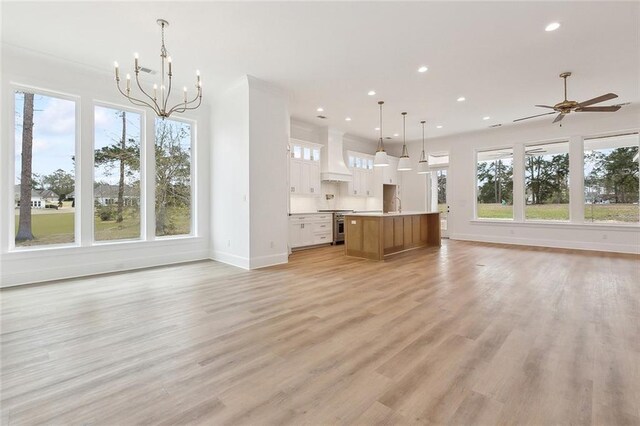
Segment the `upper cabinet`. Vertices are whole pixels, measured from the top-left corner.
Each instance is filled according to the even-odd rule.
[[[290,193],[296,195],[304,195],[319,196],[321,192],[320,181],[320,158],[322,145],[291,139],[290,142]]]
[[[352,181],[347,184],[348,196],[367,197],[374,196],[374,184],[373,161],[374,157],[366,154],[348,151],[348,167],[352,173],[353,177]]]
[[[399,174],[397,170],[398,166],[399,158],[391,156],[387,156],[389,164],[387,167],[382,167],[382,177],[383,175],[382,184],[400,185],[399,178]]]

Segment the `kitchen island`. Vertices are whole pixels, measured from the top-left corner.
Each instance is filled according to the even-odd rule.
[[[440,222],[439,213],[415,212],[407,212],[385,213],[380,212],[350,213],[345,214],[345,252],[347,256],[357,257],[375,260],[383,260],[385,256],[425,246],[440,246]]]

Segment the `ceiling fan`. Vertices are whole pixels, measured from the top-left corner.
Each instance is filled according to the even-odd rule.
[[[564,117],[566,115],[572,112],[614,112],[619,110],[622,105],[602,106],[598,106],[592,107],[590,106],[598,103],[617,98],[618,94],[610,93],[582,102],[578,102],[567,99],[567,77],[571,76],[571,72],[562,72],[559,76],[564,79],[564,99],[563,101],[552,106],[546,105],[534,105],[537,107],[552,109],[554,111],[527,117],[514,120],[516,122],[547,115],[558,114],[552,123],[560,122]]]

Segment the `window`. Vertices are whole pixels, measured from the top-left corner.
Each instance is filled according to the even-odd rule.
[[[29,92],[16,91],[14,95],[15,103],[15,176],[14,180],[15,230],[15,243],[16,247],[74,243],[75,239],[75,155],[76,133],[76,103],[70,100]]]
[[[302,147],[298,145],[294,145],[293,148],[293,158],[298,159],[300,159],[302,156]]]
[[[561,142],[528,146],[525,147],[525,220],[545,220],[568,221],[570,216],[569,199],[569,142]]]
[[[156,180],[155,190],[156,236],[183,235],[191,233],[192,200],[191,193],[191,152],[192,130],[191,125],[183,122],[166,119],[164,120],[157,118],[155,124],[156,133],[155,142]]]
[[[477,218],[505,219],[513,219],[513,149],[509,148],[479,152],[477,153],[477,167],[476,171],[477,183]]]
[[[308,161],[311,160],[311,149],[307,147],[304,147],[303,150],[303,159]]]
[[[140,238],[140,140],[141,114],[97,106],[94,113],[95,129],[93,202],[94,206],[94,238],[99,241]]]
[[[312,160],[315,161],[320,161],[320,149],[313,149],[312,154]]]
[[[639,143],[639,133],[596,138],[589,138],[584,140],[584,181],[585,203],[585,222],[633,222],[638,223],[640,219],[639,202],[639,165],[638,161]]]

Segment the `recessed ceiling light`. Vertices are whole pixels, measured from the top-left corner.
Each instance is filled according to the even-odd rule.
[[[399,135],[399,133],[394,133],[393,135],[394,137],[398,137]]]
[[[560,26],[561,25],[557,22],[554,22],[549,24],[545,27],[545,31],[549,32],[557,30]]]
[[[373,130],[378,131],[381,129],[378,127],[377,127]]]
[[[423,73],[427,71],[428,71],[428,67],[426,66],[422,66],[418,68],[418,72]]]
[[[317,112],[322,112],[325,110],[321,107],[318,107],[317,110]]]
[[[488,120],[492,117],[488,116],[486,116],[482,118],[484,119],[482,120]]]
[[[458,98],[457,99],[458,102],[462,102],[466,100],[466,98],[462,96]]]
[[[370,90],[368,93],[369,96],[373,96],[377,94],[376,93],[374,90]]]
[[[346,121],[350,121],[353,120],[349,117],[346,117],[345,120]]]
[[[437,124],[436,128],[440,129],[444,127],[442,125],[438,125]]]

